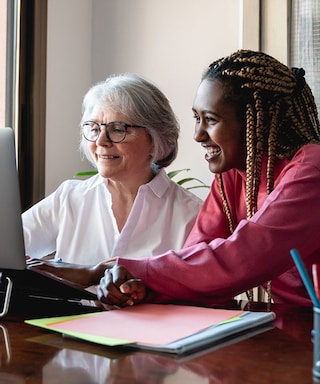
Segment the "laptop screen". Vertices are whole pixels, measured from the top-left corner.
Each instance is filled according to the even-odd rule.
[[[26,302],[26,297],[40,300],[49,298],[51,308],[53,303],[61,304],[62,301],[75,302],[75,308],[72,308],[72,313],[101,310],[101,308],[83,305],[81,299],[92,300],[98,299],[95,294],[79,286],[52,274],[41,269],[27,269],[26,265],[24,241],[21,214],[21,207],[19,181],[16,165],[14,131],[10,128],[0,128],[0,298],[0,318],[7,314],[9,308],[9,304],[15,306],[10,302],[17,303],[18,310],[29,311],[31,308],[21,305]],[[67,308],[63,307],[63,310],[67,312]],[[11,300],[12,296],[16,299]]]
[[[26,267],[24,243],[21,216],[21,205],[18,175],[16,165],[15,150],[14,131],[10,128],[0,128],[0,269],[11,269],[20,270]]]

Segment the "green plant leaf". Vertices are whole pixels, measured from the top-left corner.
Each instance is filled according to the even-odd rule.
[[[188,168],[184,168],[186,169],[175,170],[177,171],[171,171],[167,173],[168,177],[171,179],[177,175],[178,174],[184,171],[190,171],[190,169]]]
[[[200,179],[191,177],[192,178],[186,178],[182,179],[179,181],[177,181],[177,184],[181,185],[187,182],[195,181],[201,184],[201,185],[197,187],[208,187],[209,189],[209,186],[207,185],[202,181]]]
[[[205,185],[200,185],[188,187],[184,187],[188,190],[199,188],[210,188],[210,186],[208,185],[203,184]]]
[[[86,171],[84,172],[77,172],[75,175],[75,177],[83,177],[90,176],[94,175],[98,173],[97,171]]]

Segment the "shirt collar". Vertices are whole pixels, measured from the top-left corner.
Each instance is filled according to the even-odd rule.
[[[167,175],[164,169],[160,169],[159,171],[154,177],[151,181],[146,184],[141,185],[139,189],[139,192],[144,190],[147,188],[151,189],[154,194],[158,197],[161,198],[166,192],[170,186],[170,180]],[[88,184],[87,186],[88,190],[92,189],[101,184],[107,185],[109,181],[98,174],[94,176],[92,176],[88,181],[87,179]]]
[[[166,192],[170,186],[170,180],[167,175],[164,169],[160,169],[159,171],[149,183],[143,185],[139,188],[139,192],[142,191],[147,188],[151,189],[154,194],[158,197],[161,198]]]

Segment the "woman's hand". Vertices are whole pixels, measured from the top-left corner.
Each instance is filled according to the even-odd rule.
[[[118,265],[116,265],[111,268],[106,270],[104,276],[100,281],[100,283],[97,289],[97,295],[100,301],[106,304],[121,307],[140,303],[145,298],[146,292],[146,287],[140,279],[135,279],[133,275],[123,267]]]
[[[114,263],[102,262],[92,266],[87,266],[62,262],[61,260],[51,259],[52,260],[38,259],[32,259],[27,256],[27,269],[35,269],[45,271],[45,272],[60,278],[64,280],[68,281],[86,288],[90,286],[98,284],[100,280],[103,276],[106,269],[112,267]]]

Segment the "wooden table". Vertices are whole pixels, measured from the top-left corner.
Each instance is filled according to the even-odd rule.
[[[131,352],[104,347],[62,337],[61,335],[28,325],[22,321],[30,315],[10,314],[0,321],[0,337],[2,338],[0,354],[0,383],[20,384],[25,383],[68,384],[72,383],[81,384],[129,384],[133,383],[142,384],[208,384],[252,384],[312,383],[312,369],[313,349],[311,339],[313,316],[310,309],[275,306],[272,310],[276,311],[277,317],[274,328],[241,341],[210,350],[202,351],[197,355],[180,358],[144,352]]]

